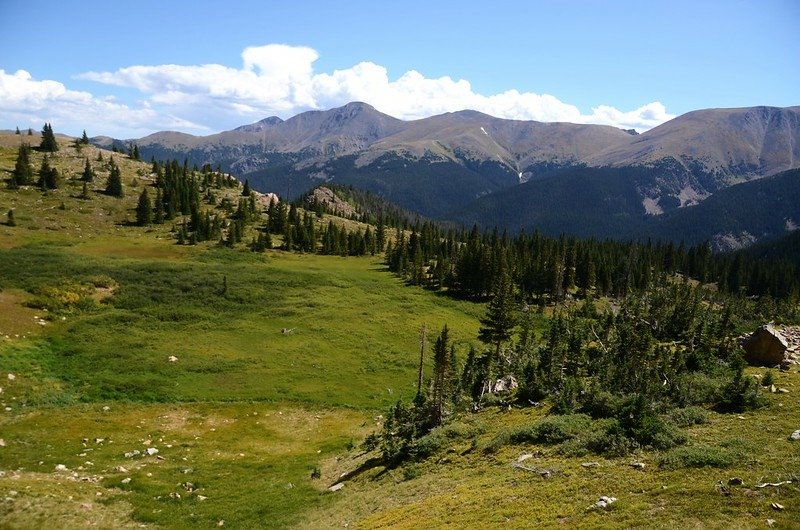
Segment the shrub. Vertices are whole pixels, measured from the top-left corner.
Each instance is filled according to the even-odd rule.
[[[707,415],[705,410],[699,407],[693,406],[689,406],[689,407],[672,410],[669,416],[672,422],[679,427],[687,427],[706,423],[707,419]]]
[[[726,449],[718,447],[706,446],[696,446],[692,447],[683,447],[670,450],[659,459],[659,466],[666,469],[696,468],[709,467],[724,468],[730,466],[735,463],[738,457],[736,453]]]
[[[582,411],[589,414],[594,418],[609,418],[615,416],[622,402],[622,399],[607,391],[600,390],[589,393],[583,403]]]

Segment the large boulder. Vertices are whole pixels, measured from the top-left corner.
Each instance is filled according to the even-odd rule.
[[[750,365],[765,366],[773,367],[782,364],[786,358],[788,343],[782,334],[772,326],[768,324],[760,327],[744,340],[742,346],[745,352],[745,359]]]

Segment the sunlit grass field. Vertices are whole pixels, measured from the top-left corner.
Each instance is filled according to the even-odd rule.
[[[231,250],[211,242],[195,246],[176,245],[171,223],[150,227],[130,226],[138,193],[150,182],[149,165],[113,154],[122,167],[126,196],[122,201],[93,191],[89,200],[80,198],[82,184],[68,179],[80,174],[86,156],[94,162],[99,150],[85,147],[81,154],[63,144],[53,163],[66,177],[63,188],[43,194],[35,188],[0,192],[0,528],[134,528],[141,527],[196,528],[489,527],[658,527],[719,528],[800,527],[799,482],[756,488],[758,482],[781,482],[800,475],[800,444],[787,438],[800,424],[800,378],[796,372],[776,375],[776,385],[790,392],[770,395],[770,408],[740,415],[708,414],[708,422],[689,428],[689,450],[731,456],[726,466],[686,467],[687,455],[672,455],[677,467],[659,465],[669,455],[646,453],[620,458],[565,454],[559,447],[506,445],[491,453],[484,450],[502,431],[541,419],[547,408],[489,409],[479,414],[463,413],[445,435],[446,443],[429,459],[389,471],[377,467],[349,481],[335,494],[326,489],[369,457],[358,448],[364,437],[377,428],[389,405],[415,395],[421,326],[428,326],[428,350],[437,331],[447,323],[461,361],[476,338],[484,306],[405,285],[387,271],[380,257],[346,258],[270,251],[252,254],[243,244]],[[31,138],[0,134],[0,179],[6,178],[16,159],[16,143]],[[525,453],[527,467],[552,470],[550,478],[510,465]],[[587,509],[602,495],[619,498],[606,510]],[[14,209],[17,226],[5,225],[7,210]],[[106,179],[102,172],[92,187],[100,191]],[[732,477],[742,477],[744,486],[727,486]],[[629,466],[635,460],[646,464],[643,470]],[[35,170],[42,156],[34,152]]]

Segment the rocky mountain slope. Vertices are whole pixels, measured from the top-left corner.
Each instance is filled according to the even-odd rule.
[[[275,117],[206,137],[164,131],[135,141],[145,159],[188,158],[191,164],[212,164],[248,180],[256,190],[271,191],[294,198],[324,181],[352,185],[381,195],[401,206],[430,217],[463,219],[480,218],[487,223],[508,224],[508,216],[518,216],[517,225],[546,228],[533,220],[564,218],[572,196],[586,196],[575,215],[585,224],[591,218],[598,232],[617,234],[622,223],[629,232],[626,218],[655,217],[698,203],[728,187],[800,167],[800,107],[761,107],[699,110],[683,115],[642,134],[606,126],[507,120],[472,111],[461,111],[405,122],[381,113],[368,104],[355,102],[331,110],[306,112],[285,120]],[[610,186],[625,205],[622,217],[606,193]],[[99,145],[125,144],[105,137],[94,141]],[[512,190],[508,203],[505,195],[484,199],[504,190]],[[541,190],[537,199],[525,202],[532,190]],[[534,181],[544,183],[517,190],[518,186]],[[570,231],[570,223],[560,229]]]

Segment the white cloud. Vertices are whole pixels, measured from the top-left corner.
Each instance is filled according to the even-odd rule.
[[[312,48],[277,44],[245,48],[241,55],[242,67],[234,68],[218,64],[131,66],[112,72],[86,72],[76,77],[108,85],[131,88],[140,92],[145,99],[134,107],[95,97],[86,92],[71,91],[58,81],[34,81],[24,70],[10,76],[0,71],[0,109],[17,108],[20,116],[34,114],[39,122],[49,112],[54,123],[59,118],[89,121],[107,134],[116,127],[125,127],[131,137],[137,131],[152,131],[167,128],[200,132],[204,129],[217,131],[276,115],[286,118],[306,110],[331,108],[353,101],[363,101],[390,115],[403,119],[417,119],[445,112],[470,109],[509,119],[595,123],[646,130],[672,118],[661,103],[652,102],[630,112],[603,105],[593,108],[591,114],[583,114],[578,108],[551,95],[514,90],[488,95],[477,93],[467,80],[447,77],[429,78],[412,69],[393,81],[384,66],[364,61],[346,69],[316,73],[313,67],[319,56]],[[103,128],[101,118],[111,125]]]
[[[123,137],[150,132],[155,127],[204,131],[208,129],[187,119],[177,117],[154,110],[145,105],[136,109],[116,102],[111,98],[98,98],[87,92],[71,90],[60,82],[49,80],[36,81],[28,71],[22,70],[9,74],[0,68],[0,113],[9,124],[38,129],[46,122],[51,122],[57,131],[68,131],[75,135],[84,129],[93,134],[118,134]]]

